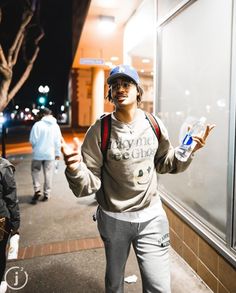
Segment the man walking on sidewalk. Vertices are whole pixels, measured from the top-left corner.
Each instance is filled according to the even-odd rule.
[[[179,161],[175,154],[175,150],[168,137],[168,132],[161,120],[157,117],[152,116],[156,123],[151,122],[147,119],[148,115],[140,108],[143,92],[138,74],[135,69],[127,65],[121,65],[112,69],[107,81],[109,87],[108,98],[115,106],[114,112],[98,120],[90,127],[80,148],[77,139],[73,150],[63,141],[62,150],[67,167],[65,173],[71,189],[77,197],[85,196],[96,193],[96,198],[99,206],[96,216],[98,228],[105,247],[106,260],[105,293],[118,293],[124,292],[124,275],[127,259],[132,245],[136,254],[142,278],[143,292],[170,293],[169,244],[169,229],[168,220],[162,205],[158,189],[157,173],[177,173],[186,170],[192,160],[193,154],[187,162]],[[214,125],[207,125],[203,136],[193,136],[196,143],[193,153],[203,147],[208,136]],[[159,135],[155,135],[158,131]]]
[[[41,195],[40,175],[41,167],[43,168],[44,181],[43,194],[43,201],[47,201],[49,199],[51,191],[53,173],[55,160],[59,160],[61,152],[60,153],[61,143],[61,132],[56,120],[52,115],[51,111],[47,108],[42,108],[39,113],[40,120],[34,124],[31,130],[30,135],[30,143],[32,144],[33,152],[33,158],[31,166],[31,171],[33,183],[34,193],[31,203],[36,204],[38,200]]]

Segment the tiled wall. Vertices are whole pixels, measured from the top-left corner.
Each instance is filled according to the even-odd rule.
[[[203,239],[189,226],[168,207],[165,204],[164,207],[168,217],[170,225],[170,233],[171,245],[175,250],[192,268],[202,279],[209,287],[213,292],[218,293],[236,293],[236,271],[222,256]]]

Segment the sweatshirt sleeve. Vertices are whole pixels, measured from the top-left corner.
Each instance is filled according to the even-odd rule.
[[[19,229],[20,221],[20,217],[19,206],[17,196],[16,188],[16,184],[14,176],[14,167],[10,165],[4,168],[3,173],[2,181],[3,187],[3,191],[4,201],[6,202],[6,206],[10,214],[10,225],[12,230],[15,231]]]
[[[96,192],[100,189],[101,185],[101,181],[100,179],[101,175],[101,171],[103,159],[100,147],[100,121],[98,120],[88,131],[85,136],[84,141],[81,148],[82,157],[82,161],[79,166],[78,170],[74,171],[75,172],[70,172],[68,168],[66,169],[65,174],[70,188],[77,197],[80,197],[90,195]]]
[[[192,160],[192,156],[185,162],[179,161],[175,156],[175,149],[171,144],[170,140],[169,139],[167,130],[164,125],[160,119],[158,119],[158,123],[160,128],[161,134],[159,142],[159,144],[157,152],[155,156],[155,166],[158,173],[162,174],[167,173],[171,173],[173,174],[182,172],[186,170],[190,164]]]
[[[36,124],[38,123],[35,123],[32,128],[30,132],[30,135],[29,140],[32,146],[34,146],[37,140],[37,132],[36,130],[37,126]]]
[[[56,124],[55,127],[55,136],[54,140],[55,152],[55,156],[56,156],[60,157],[61,155],[61,137],[62,137],[60,128],[58,124]]]

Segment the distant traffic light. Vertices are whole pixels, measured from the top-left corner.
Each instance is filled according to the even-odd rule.
[[[38,97],[38,102],[41,106],[45,106],[47,101],[47,97],[46,96],[42,96],[42,95]]]

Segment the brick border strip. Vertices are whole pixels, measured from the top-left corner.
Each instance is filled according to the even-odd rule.
[[[100,248],[104,247],[103,243],[100,237],[95,237],[97,238],[88,238],[82,239],[68,240],[60,242],[55,242],[37,245],[34,245],[20,248],[19,251],[18,258],[11,261],[14,261],[26,259],[30,259],[35,257],[52,255],[59,254],[68,253],[85,250]]]

